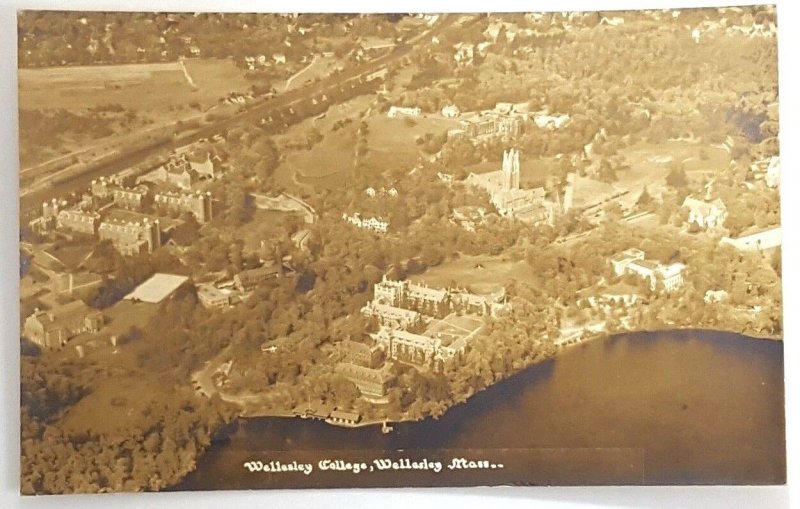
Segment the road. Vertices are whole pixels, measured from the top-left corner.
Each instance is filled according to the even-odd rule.
[[[176,136],[172,139],[126,153],[116,159],[73,178],[24,195],[20,200],[20,219],[26,222],[39,214],[42,202],[76,191],[82,190],[96,177],[107,176],[133,166],[151,156],[165,151],[169,151],[224,132],[232,125],[245,121],[257,122],[305,100],[310,100],[332,90],[338,90],[349,81],[360,78],[406,56],[414,50],[424,47],[426,43],[415,45],[410,43],[425,37],[432,37],[444,31],[456,21],[457,15],[443,15],[434,28],[404,44],[398,45],[393,52],[299,89],[292,90],[260,103],[255,104],[232,116],[196,130]]]

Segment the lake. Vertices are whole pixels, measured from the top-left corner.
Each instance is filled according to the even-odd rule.
[[[378,427],[346,429],[307,419],[265,418],[245,420],[229,438],[213,444],[199,462],[196,470],[173,490],[187,490],[357,486],[517,485],[688,484],[783,484],[786,477],[783,371],[783,343],[712,331],[668,331],[619,335],[574,346],[549,360],[533,366],[450,409],[441,419],[394,425],[394,431],[383,435]],[[242,464],[250,460],[308,463],[314,466],[310,476],[300,472],[248,472]],[[440,461],[441,471],[415,469],[379,470],[373,461],[382,458],[428,461],[427,466]],[[320,470],[319,461],[327,459],[364,463],[366,472]],[[448,469],[453,458],[483,460],[496,468]]]

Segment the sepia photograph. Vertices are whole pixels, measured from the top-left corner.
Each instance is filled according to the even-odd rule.
[[[24,495],[265,489],[502,486],[771,486],[787,482],[778,80],[778,10],[773,4],[721,7],[589,11],[422,13],[318,13],[146,12],[20,10],[16,19],[19,176],[19,492]]]

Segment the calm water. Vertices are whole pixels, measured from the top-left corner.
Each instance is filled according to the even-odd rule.
[[[751,339],[736,334],[702,331],[676,331],[622,335],[577,346],[549,361],[534,366],[449,410],[442,419],[395,425],[393,433],[382,435],[377,427],[345,429],[310,420],[268,418],[247,420],[229,439],[213,445],[199,463],[197,470],[175,489],[234,489],[280,487],[513,484],[778,484],[785,482],[783,342]],[[365,472],[360,474],[319,470],[318,460],[339,458],[371,464],[373,459],[382,457],[438,460],[448,465],[453,457],[484,459],[503,465],[502,469],[485,470]],[[301,473],[248,473],[242,463],[251,460],[313,463],[314,471],[308,476]]]

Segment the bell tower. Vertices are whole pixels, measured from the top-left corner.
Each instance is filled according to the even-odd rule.
[[[516,190],[520,188],[520,182],[519,153],[518,149],[509,149],[508,151],[504,151],[502,167],[503,181],[503,190],[505,191]]]

